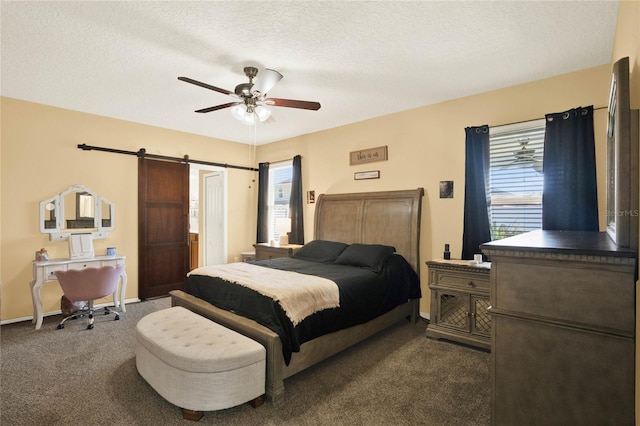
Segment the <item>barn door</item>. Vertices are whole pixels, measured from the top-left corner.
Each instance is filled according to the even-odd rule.
[[[139,298],[143,299],[166,295],[171,290],[182,289],[189,267],[189,218],[188,214],[189,176],[189,164],[152,160],[139,158],[138,191],[139,273]]]

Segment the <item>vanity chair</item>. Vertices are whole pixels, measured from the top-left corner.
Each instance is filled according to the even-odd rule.
[[[115,316],[114,320],[119,320],[119,314],[115,311],[105,307],[94,309],[94,300],[99,299],[114,294],[116,290],[123,271],[124,265],[117,265],[115,266],[103,266],[98,268],[90,267],[79,269],[58,270],[55,273],[65,296],[73,302],[84,301],[88,301],[87,305],[82,309],[62,319],[56,328],[60,329],[64,328],[64,323],[69,319],[75,319],[80,317],[87,316],[89,320],[88,329],[94,328],[94,313],[103,310],[105,315],[113,313]]]

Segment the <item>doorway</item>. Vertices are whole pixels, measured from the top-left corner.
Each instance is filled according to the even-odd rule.
[[[213,265],[226,263],[227,255],[226,233],[227,228],[226,224],[227,220],[226,215],[226,184],[225,180],[226,174],[217,171],[203,176],[203,199],[201,204],[202,208],[203,221],[203,257],[205,265]]]
[[[198,239],[198,265],[201,266],[227,263],[227,169],[208,166],[192,165],[190,176],[190,212],[191,232],[197,233]]]

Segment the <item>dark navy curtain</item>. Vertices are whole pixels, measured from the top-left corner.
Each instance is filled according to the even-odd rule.
[[[303,202],[302,199],[301,156],[297,155],[293,157],[292,168],[292,179],[290,197],[289,213],[291,220],[291,230],[289,236],[289,244],[304,244]]]
[[[484,243],[491,241],[491,231],[488,212],[488,197],[487,184],[489,180],[489,128],[487,124],[482,126],[466,128],[465,155],[465,191],[462,259],[473,259],[474,255],[481,253],[479,246]]]
[[[266,163],[259,163],[258,178],[258,202],[257,211],[257,234],[256,243],[265,243],[269,241],[268,218],[268,206],[269,184],[269,163],[265,162]]]
[[[589,231],[599,231],[598,216],[593,115],[593,106],[585,107],[581,107],[560,113],[547,114],[544,145],[543,168],[544,179],[542,209],[543,230]]]

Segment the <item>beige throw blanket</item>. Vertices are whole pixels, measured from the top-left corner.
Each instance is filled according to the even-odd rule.
[[[191,270],[188,275],[203,275],[217,277],[244,286],[272,299],[278,303],[295,326],[305,318],[314,313],[325,309],[339,307],[339,292],[338,287],[333,281],[320,277],[264,267],[244,262],[201,267]]]

